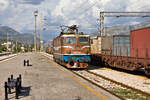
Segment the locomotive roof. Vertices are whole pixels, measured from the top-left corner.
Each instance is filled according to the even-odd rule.
[[[75,34],[66,34],[62,35],[62,37],[75,37],[77,35]],[[78,36],[83,37],[89,37],[91,35],[86,34],[80,35],[79,33]]]
[[[63,29],[62,32],[61,31],[60,35],[53,39],[55,39],[61,37],[75,37],[77,35],[81,37],[87,37],[91,36],[82,32],[78,32],[77,26],[75,25],[73,25],[67,28],[69,29],[65,32],[64,31]],[[76,31],[75,32],[75,30],[76,30]]]
[[[72,30],[68,30],[67,32],[62,32],[61,31],[60,36],[64,35],[63,36],[65,35],[66,36],[70,35],[68,36],[74,35],[78,35],[83,36],[84,34],[84,36],[88,35],[89,37],[89,35],[82,32],[80,32],[78,33]]]

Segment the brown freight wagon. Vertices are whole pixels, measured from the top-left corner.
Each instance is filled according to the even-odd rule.
[[[113,48],[114,54],[112,55],[101,53],[96,54],[91,54],[91,64],[98,66],[116,67],[117,68],[133,71],[138,70],[143,70],[145,73],[146,74],[150,76],[150,27],[148,28],[147,28],[131,31],[130,42],[129,40],[129,36],[124,36],[127,38],[125,38],[122,36],[115,36],[113,39]],[[123,53],[124,51],[126,52],[122,55],[122,50],[124,50]],[[130,57],[128,52],[130,52],[131,56]],[[129,47],[130,45],[130,51],[129,49],[128,45]],[[116,53],[115,55],[115,51],[117,51]],[[125,46],[124,48],[122,47]],[[124,54],[126,53],[127,55]],[[127,41],[124,41],[125,40]]]
[[[130,55],[131,57],[146,58],[150,58],[150,27],[146,27],[148,28],[145,28],[134,30],[130,32]]]

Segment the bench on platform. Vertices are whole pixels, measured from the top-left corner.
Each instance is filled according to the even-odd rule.
[[[11,94],[12,93],[11,90],[12,89],[16,88],[15,89],[15,99],[18,99],[19,93],[21,93],[22,83],[22,78],[20,73],[19,78],[18,76],[15,80],[13,77],[13,75],[10,76],[12,77],[8,78],[8,82],[5,82],[4,86],[5,88],[5,100],[8,100],[8,94]]]

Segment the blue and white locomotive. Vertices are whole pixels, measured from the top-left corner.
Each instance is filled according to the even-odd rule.
[[[66,66],[68,68],[86,68],[91,60],[90,53],[90,36],[86,34],[82,33],[79,33],[77,28],[76,25],[72,25],[74,26],[67,27],[68,29],[66,32],[62,31],[59,36],[54,39],[53,42],[53,57],[55,61],[61,64]]]

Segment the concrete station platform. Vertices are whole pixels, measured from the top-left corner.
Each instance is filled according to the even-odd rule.
[[[39,53],[26,53],[24,54],[20,54],[6,61],[0,61],[0,100],[4,100],[4,82],[8,80],[6,79],[12,74],[16,77],[20,74],[22,75],[23,81],[23,86],[24,90],[20,97],[18,98],[21,100],[119,100],[119,99],[100,89],[98,89],[82,79],[81,79],[74,75],[66,69],[62,67],[61,67],[46,57]],[[31,65],[32,66],[25,67],[23,63],[24,60],[29,60]],[[10,94],[12,95],[9,95],[10,100],[15,100],[15,94]]]
[[[17,55],[18,54],[12,54],[8,55],[0,56],[0,61],[5,60],[5,59],[13,57]]]

